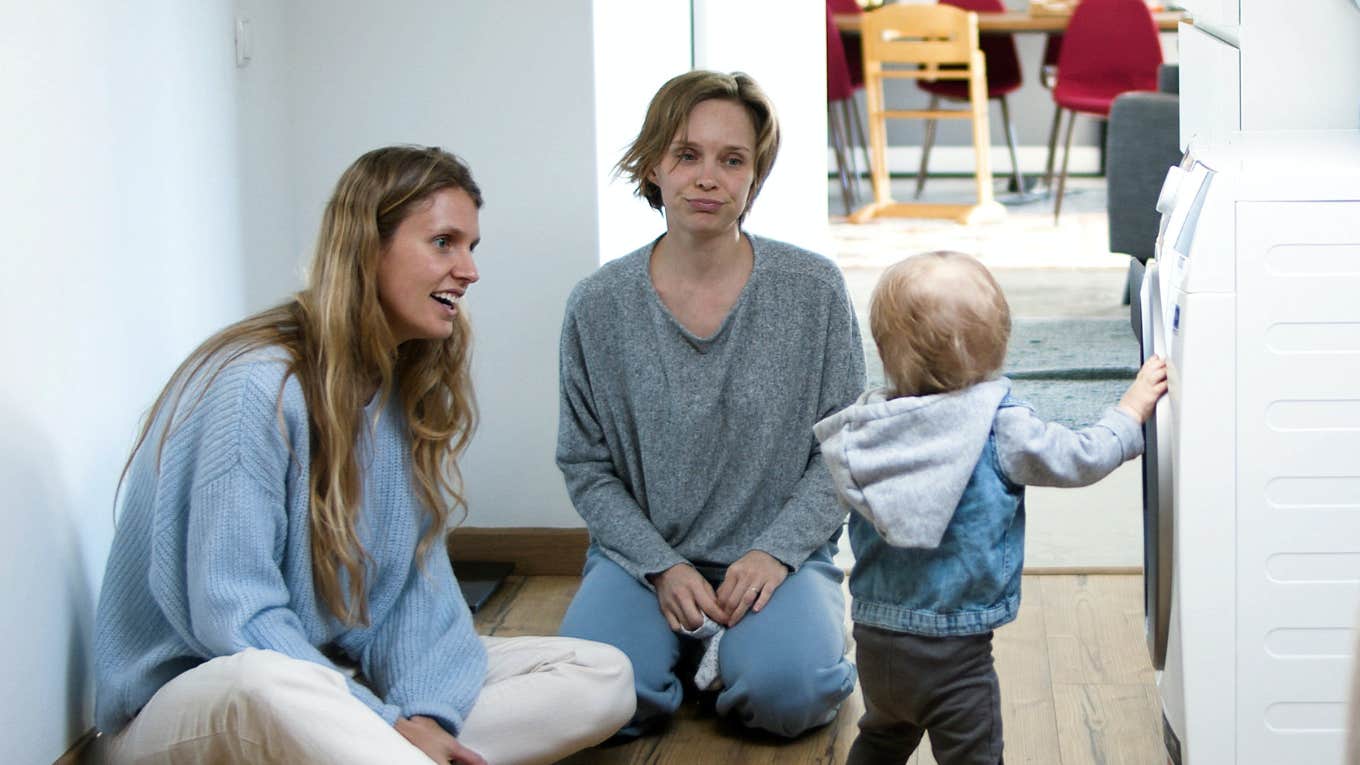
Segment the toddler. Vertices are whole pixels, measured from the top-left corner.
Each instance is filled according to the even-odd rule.
[[[1010,310],[996,280],[977,259],[955,252],[930,252],[905,259],[889,269],[876,286],[871,305],[871,330],[884,364],[886,388],[868,391],[852,406],[816,424],[815,432],[841,498],[851,507],[850,538],[856,560],[850,581],[857,658],[866,709],[847,763],[904,763],[928,731],[934,756],[941,765],[1002,763],[1001,707],[991,648],[992,630],[1015,619],[1019,602],[1024,546],[1024,486],[1033,485],[1073,487],[1091,484],[1143,451],[1141,425],[1166,389],[1165,362],[1155,357],[1145,363],[1127,392],[1094,426],[1075,431],[1040,419],[1030,407],[1010,396],[1010,382],[1000,376],[1010,331]]]

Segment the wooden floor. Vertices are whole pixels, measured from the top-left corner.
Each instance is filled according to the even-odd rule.
[[[1161,742],[1160,707],[1144,640],[1141,577],[1126,575],[1026,575],[1019,619],[997,631],[994,647],[1002,692],[1007,765],[1160,765],[1166,761]],[[697,701],[687,701],[666,732],[623,745],[587,750],[566,760],[572,765],[657,765],[705,763],[835,764],[844,762],[863,707],[858,688],[832,724],[793,741],[751,734],[701,711]],[[579,583],[579,577],[512,577],[476,617],[481,634],[507,636],[554,634]],[[933,765],[925,742],[909,765]]]

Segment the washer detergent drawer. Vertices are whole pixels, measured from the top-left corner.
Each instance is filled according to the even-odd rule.
[[[1174,466],[1172,444],[1172,410],[1167,396],[1157,403],[1154,415],[1143,424],[1145,449],[1142,461],[1143,495],[1145,630],[1152,667],[1158,671],[1165,667],[1171,612],[1174,512]],[[1140,293],[1138,333],[1142,360],[1146,361],[1154,355],[1166,356],[1165,340],[1167,335],[1163,320],[1157,262],[1148,262]]]

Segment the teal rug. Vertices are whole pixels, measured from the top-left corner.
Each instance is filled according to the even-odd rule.
[[[1137,373],[1139,350],[1128,320],[1123,318],[1095,319],[1090,318],[1032,319],[1014,319],[1004,374],[1014,381],[1013,395],[1031,405],[1040,417],[1071,427],[1080,427],[1094,423],[1108,407],[1115,405]],[[865,346],[870,386],[883,385],[882,367],[871,338],[865,331]]]
[[[1015,319],[1004,373],[1014,381],[1013,395],[1030,404],[1041,417],[1072,427],[1093,424],[1109,406],[1114,406],[1137,374],[1139,357],[1138,345],[1127,319]]]

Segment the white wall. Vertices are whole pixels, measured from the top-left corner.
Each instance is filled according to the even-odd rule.
[[[601,262],[621,257],[665,232],[664,217],[634,194],[634,187],[614,174],[614,166],[638,134],[652,96],[669,79],[691,69],[691,12],[689,0],[649,0],[643,4],[632,0],[594,0],[595,137],[599,215],[598,222]]]
[[[6,178],[0,186],[0,230],[5,232],[0,258],[0,356],[6,363],[0,382],[0,485],[5,488],[0,530],[0,611],[6,618],[5,670],[0,675],[0,734],[6,762],[51,763],[90,725],[92,681],[90,643],[95,598],[113,528],[112,494],[137,421],[175,365],[204,335],[241,314],[242,297],[229,1],[127,0],[116,7],[94,0],[23,4],[0,25],[0,146]]]
[[[827,153],[825,70],[826,33],[824,4],[815,0],[746,0],[736,3],[720,0],[693,0],[696,67],[721,71],[743,71],[752,76],[773,100],[780,121],[782,145],[777,161],[745,224],[750,231],[797,244],[823,253],[830,247],[826,183]]]
[[[256,44],[253,62],[242,71],[243,203],[247,224],[248,300],[253,309],[276,301],[298,286],[324,204],[342,170],[363,151],[393,143],[437,144],[467,159],[485,195],[478,262],[482,278],[466,299],[475,329],[474,376],[482,417],[480,430],[462,462],[472,525],[577,525],[580,521],[571,509],[553,459],[557,411],[556,358],[562,310],[570,287],[596,267],[599,258],[592,7],[590,0],[529,0],[508,14],[503,6],[472,0],[410,0],[381,4],[358,0],[294,0],[280,10],[268,0],[239,0],[242,13],[250,17]]]
[[[320,216],[313,200],[305,215],[299,215],[298,180],[293,165],[297,142],[293,125],[297,111],[293,98],[293,59],[295,28],[291,20],[295,3],[276,0],[235,0],[234,17],[248,24],[250,62],[236,68],[236,133],[238,144],[239,190],[246,312],[255,312],[279,303],[301,287]]]

